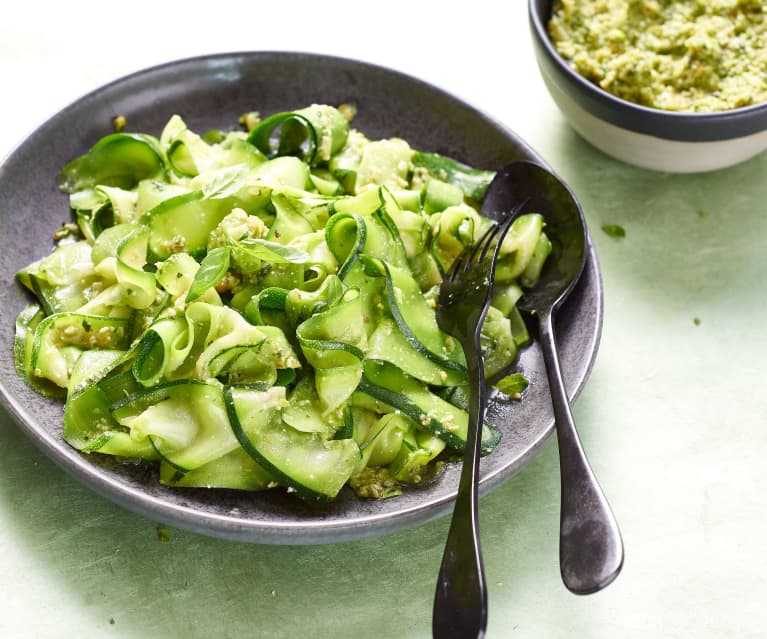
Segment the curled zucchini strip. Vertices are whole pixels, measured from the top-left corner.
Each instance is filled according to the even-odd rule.
[[[36,296],[46,314],[76,310],[86,303],[89,290],[97,278],[91,255],[91,247],[85,240],[60,245],[48,256],[31,264],[17,273],[17,279]]]
[[[136,309],[146,309],[155,301],[156,293],[156,282],[154,274],[143,270],[146,263],[149,234],[148,228],[139,227],[121,241],[116,250],[116,267],[115,271],[118,283],[122,289],[127,305]]]
[[[361,377],[363,362],[367,345],[367,337],[362,314],[362,297],[357,289],[349,289],[337,303],[326,311],[312,315],[297,327],[296,334],[303,353],[310,365],[315,369],[316,387],[323,413],[326,415],[340,407],[356,389]]]
[[[539,247],[539,240],[542,236],[543,220],[541,214],[530,214],[519,217],[515,220],[505,238],[500,250],[498,263],[496,269],[496,280],[502,283],[514,280],[524,273],[532,261],[537,249],[540,255],[535,259],[542,261],[546,256],[540,256],[541,250],[547,255],[546,245]],[[528,278],[535,281],[537,276]],[[546,240],[548,246],[550,251],[550,243]],[[536,268],[537,272],[540,272],[540,268]]]
[[[46,379],[63,388],[68,388],[70,374],[75,362],[82,352],[93,348],[126,350],[130,340],[129,319],[88,315],[67,312],[53,314],[41,320],[35,328],[32,338],[29,367],[34,376]]]
[[[142,179],[160,177],[164,172],[164,163],[157,139],[149,135],[137,133],[115,133],[102,138],[90,151],[67,164],[58,175],[58,183],[62,190],[71,193],[99,185],[114,186],[126,189],[132,188]]]
[[[464,371],[445,368],[425,354],[420,341],[416,349],[411,343],[393,319],[385,318],[380,321],[370,338],[367,359],[391,363],[406,373],[427,384],[435,386],[453,386],[466,383],[466,375]]]
[[[149,327],[142,336],[133,366],[134,375],[142,385],[150,387],[163,380],[173,380],[191,377],[203,381],[215,378],[222,378],[236,383],[259,382],[271,385],[276,381],[278,369],[298,368],[300,364],[291,346],[280,329],[272,326],[257,327],[251,324],[235,311],[227,307],[195,302],[188,307],[184,317],[161,318]]]
[[[359,447],[353,439],[325,440],[316,433],[302,432],[285,424],[277,407],[286,401],[283,387],[276,387],[267,392],[233,387],[225,391],[226,406],[233,429],[243,448],[282,483],[309,501],[331,501],[351,476],[361,457]]]
[[[460,255],[463,250],[477,242],[489,225],[489,221],[482,219],[473,208],[464,204],[449,206],[439,213],[433,214],[430,219],[432,234],[430,249],[442,273],[447,272],[455,259]]]
[[[253,459],[243,448],[239,446],[230,452],[220,457],[189,471],[181,471],[172,463],[164,459],[160,460],[160,483],[169,486],[179,488],[224,488],[249,491],[256,491],[265,490],[277,485],[274,477]]]
[[[160,145],[164,153],[169,167],[175,174],[181,177],[194,177],[216,165],[215,149],[206,142],[197,134],[190,130],[184,121],[178,115],[174,115],[169,121],[163,131],[160,140]]]
[[[457,450],[465,449],[468,423],[468,416],[466,412],[429,391],[425,386],[388,363],[368,361],[365,366],[356,396],[352,399],[361,407],[374,407],[379,411],[399,411]],[[500,440],[500,431],[494,426],[486,423],[483,427],[481,449],[484,454],[488,454],[496,447]]]
[[[304,109],[275,114],[267,118],[251,131],[248,140],[269,158],[293,154],[311,165],[327,161],[344,146],[349,132],[349,123],[338,110],[326,105],[312,105]],[[272,140],[279,128],[276,143]]]
[[[237,440],[228,421],[221,385],[187,380],[180,381],[140,391],[111,406],[113,418],[122,426],[128,429],[131,439],[140,443],[148,442],[162,459],[181,472],[196,469],[222,457],[237,448]]]
[[[411,274],[406,270],[395,267],[374,258],[365,258],[365,264],[369,267],[368,274],[375,269],[385,280],[385,287],[389,311],[402,334],[413,349],[445,370],[462,373],[465,380],[466,365],[463,353],[457,341],[444,334],[437,325],[434,308],[429,305]]]
[[[32,357],[36,342],[36,329],[46,316],[45,312],[38,303],[33,303],[24,308],[17,317],[15,323],[14,356],[15,366],[17,373],[31,388],[44,397],[65,398],[66,394],[64,387],[37,375],[33,363]]]
[[[155,459],[156,455],[149,442],[138,442],[130,438],[129,433],[112,417],[111,406],[116,399],[114,380],[119,380],[119,392],[129,392],[137,390],[130,377],[116,373],[128,358],[125,351],[95,350],[83,352],[74,366],[64,413],[63,434],[69,444],[85,452],[97,451],[131,457]]]
[[[190,333],[191,329],[188,321],[184,318],[161,318],[154,323],[144,332],[138,345],[136,358],[133,363],[133,373],[137,381],[144,387],[151,387],[163,380],[170,380],[174,378],[174,373],[181,367],[188,357],[193,345],[193,337]]]
[[[314,159],[317,149],[317,132],[310,120],[303,115],[295,112],[285,112],[272,115],[261,122],[250,134],[248,140],[270,159],[285,155],[294,155],[311,163]],[[272,139],[276,130],[281,129],[276,145]]]

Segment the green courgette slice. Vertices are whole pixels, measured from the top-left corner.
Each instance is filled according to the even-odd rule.
[[[460,451],[465,448],[468,424],[468,414],[429,391],[425,386],[390,364],[383,362],[367,362],[356,395],[362,395],[379,403],[392,410],[398,410],[428,431],[444,440],[450,447]],[[481,450],[484,455],[490,453],[500,442],[501,432],[494,426],[485,422],[482,434]]]
[[[162,176],[164,172],[164,165],[158,139],[149,135],[138,133],[115,133],[102,138],[85,154],[68,163],[59,174],[57,179],[61,189],[69,193],[100,185],[114,186],[126,189],[134,187],[139,181]]]
[[[225,391],[226,406],[233,429],[243,449],[272,474],[279,482],[307,501],[322,502],[333,500],[352,474],[361,457],[359,447],[353,439],[324,439],[316,433],[301,432],[285,424],[281,415],[281,407],[286,401],[283,387],[275,387],[267,391],[262,391],[233,387]]]

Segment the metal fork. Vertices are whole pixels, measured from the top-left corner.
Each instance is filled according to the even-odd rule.
[[[455,261],[440,288],[436,315],[439,328],[461,342],[467,361],[470,396],[468,429],[462,469],[452,518],[438,579],[433,610],[432,630],[434,639],[458,638],[467,639],[484,637],[487,620],[487,591],[479,538],[478,517],[478,483],[482,428],[487,400],[487,391],[484,381],[484,370],[480,347],[480,330],[492,297],[493,280],[500,246],[516,215],[512,213],[500,224],[495,224],[487,230],[475,247],[465,250]]]

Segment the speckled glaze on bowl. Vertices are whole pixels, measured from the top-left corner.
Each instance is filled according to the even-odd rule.
[[[14,272],[51,249],[51,233],[68,215],[68,198],[58,190],[54,179],[60,167],[111,131],[111,119],[118,114],[126,116],[129,130],[158,133],[171,114],[180,113],[194,130],[231,127],[245,111],[258,110],[264,114],[301,107],[313,102],[336,104],[353,101],[359,109],[354,126],[372,137],[400,135],[417,148],[446,154],[473,165],[496,169],[517,158],[543,162],[537,154],[505,127],[437,88],[398,72],[352,60],[299,53],[248,52],[216,55],[176,61],[125,77],[90,93],[49,119],[13,152],[0,168],[0,271],[3,279],[0,288],[0,390],[7,409],[44,453],[98,493],[150,519],[208,535],[260,543],[297,544],[337,542],[374,536],[417,525],[447,513],[455,496],[459,471],[451,467],[431,485],[408,490],[399,498],[382,501],[362,501],[345,488],[333,504],[312,506],[279,489],[256,494],[225,490],[170,489],[158,484],[157,471],[147,466],[120,464],[108,456],[80,454],[61,439],[62,403],[38,396],[16,376],[13,361],[14,318],[30,299],[14,280]],[[543,360],[535,344],[522,353],[519,364],[532,383],[522,402],[493,400],[488,417],[502,429],[503,439],[498,449],[482,461],[481,489],[484,493],[520,469],[554,429]],[[597,352],[602,320],[602,288],[596,255],[591,246],[588,265],[578,287],[558,315],[562,363],[571,396],[577,397],[587,378]]]
[[[630,164],[660,171],[683,173],[704,172],[735,165],[767,150],[767,103],[732,110],[709,113],[663,111],[638,105],[614,96],[578,74],[557,52],[548,35],[546,26],[550,18],[554,0],[528,0],[530,26],[537,60],[544,82],[558,107],[570,124],[582,137],[607,154]]]

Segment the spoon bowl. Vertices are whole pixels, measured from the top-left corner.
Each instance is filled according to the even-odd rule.
[[[498,172],[489,187],[482,206],[482,214],[497,220],[512,211],[540,213],[544,219],[546,233],[552,243],[552,253],[548,258],[537,283],[525,293],[518,303],[519,309],[535,318],[550,387],[559,449],[561,482],[560,567],[563,581],[567,588],[577,594],[588,594],[602,589],[617,577],[623,564],[623,546],[616,520],[587,460],[576,430],[562,376],[554,331],[553,315],[575,286],[585,266],[588,231],[582,211],[576,199],[564,183],[550,171],[533,162],[519,161],[508,165]]]
[[[586,262],[586,224],[581,210],[575,198],[566,185],[549,171],[537,164],[525,161],[517,161],[506,166],[497,173],[485,196],[482,207],[482,214],[497,220],[509,211],[524,207],[523,212],[538,212],[544,217],[546,233],[553,242],[552,254],[547,260],[535,287],[526,291],[519,304],[520,309],[539,313],[542,309],[558,307],[566,298],[577,283]]]

